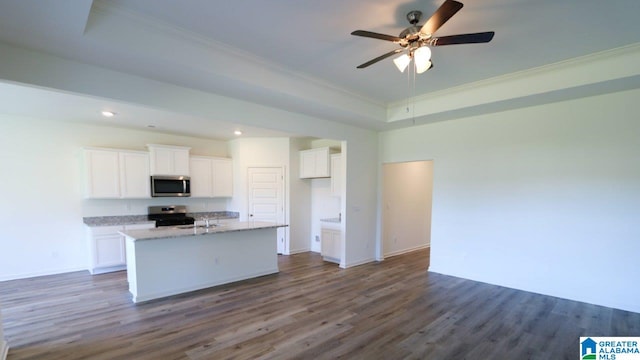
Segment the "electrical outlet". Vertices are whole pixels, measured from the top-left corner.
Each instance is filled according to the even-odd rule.
[[[315,237],[315,242],[320,242],[320,238],[317,234]]]

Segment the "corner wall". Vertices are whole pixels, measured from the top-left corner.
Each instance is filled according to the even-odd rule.
[[[432,201],[433,161],[414,161],[412,162],[390,163],[383,164],[382,169],[383,178],[382,183],[383,190],[381,207],[382,217],[381,225],[382,239],[382,253],[384,257],[393,256],[420,249],[430,247]]]
[[[0,77],[8,81],[65,92],[124,102],[161,110],[181,113],[206,119],[211,118],[231,119],[236,124],[254,126],[304,136],[340,140],[346,159],[345,197],[342,201],[341,210],[345,222],[345,266],[351,266],[375,260],[376,244],[379,240],[377,230],[377,206],[378,136],[376,132],[333,121],[275,108],[135,76],[99,67],[67,60],[62,58],[0,43],[4,56],[0,57]],[[347,142],[350,151],[347,155]],[[241,115],[237,109],[242,109]]]
[[[89,146],[144,150],[147,143],[179,144],[192,147],[193,153],[204,155],[227,156],[226,142],[163,134],[150,131],[140,131],[66,122],[59,122],[6,115],[0,115],[0,162],[2,169],[0,180],[3,189],[13,189],[2,194],[4,206],[0,209],[0,227],[2,231],[0,242],[0,281],[42,275],[87,269],[89,259],[87,242],[82,217],[93,216],[147,214],[147,205],[167,204],[167,199],[104,200],[84,199],[81,147]],[[216,210],[226,210],[226,199],[191,199],[169,200],[186,206],[191,209]]]
[[[392,162],[433,159],[434,165],[431,271],[524,290],[632,311],[640,312],[640,288],[632,279],[640,278],[638,262],[640,231],[640,122],[636,119],[640,111],[640,89],[620,92],[385,132],[382,136],[381,162]]]

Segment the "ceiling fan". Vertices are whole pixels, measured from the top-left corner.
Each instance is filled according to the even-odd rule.
[[[396,54],[404,52],[405,53],[393,61],[401,72],[405,70],[413,58],[417,73],[422,73],[433,67],[430,47],[447,45],[477,43],[486,43],[492,40],[495,33],[493,31],[487,32],[473,33],[436,37],[433,34],[446,22],[462,8],[463,4],[454,0],[446,0],[429,19],[423,26],[417,25],[423,12],[415,10],[407,13],[407,19],[411,25],[396,36],[383,34],[362,30],[352,31],[352,35],[360,36],[389,41],[397,44],[401,47],[357,66],[360,70]]]

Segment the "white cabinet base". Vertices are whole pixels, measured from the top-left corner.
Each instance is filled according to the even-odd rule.
[[[126,238],[129,290],[132,294],[135,303],[201,289],[278,272],[278,261],[276,251],[276,227],[250,230],[214,233],[203,235],[141,240]]]
[[[321,253],[323,257],[323,260],[340,264],[342,248],[341,231],[338,226],[334,226],[323,224],[321,230]]]
[[[123,231],[137,229],[148,229],[156,226],[152,223],[146,224],[134,224],[110,226],[87,227],[90,256],[89,271],[92,275],[124,270],[127,269],[126,260],[125,237],[118,232]]]

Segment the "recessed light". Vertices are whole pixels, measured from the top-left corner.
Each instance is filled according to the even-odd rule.
[[[105,117],[113,117],[117,114],[115,112],[109,111],[102,111],[101,114]]]
[[[155,128],[156,126],[152,124],[147,125],[148,128]]]
[[[240,130],[236,130],[235,129],[234,134],[238,136],[241,135],[242,135],[242,131]]]

